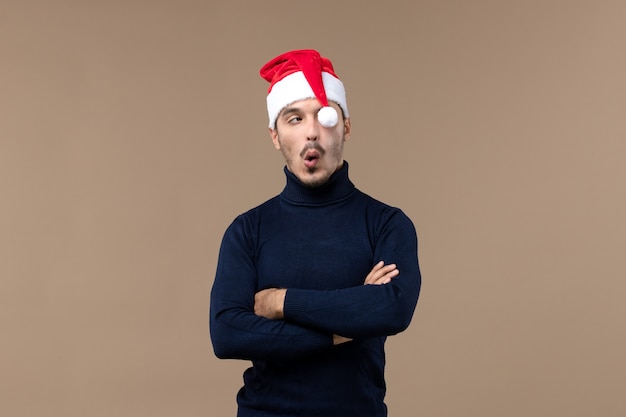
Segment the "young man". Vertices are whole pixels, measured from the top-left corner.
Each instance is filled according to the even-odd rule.
[[[285,160],[286,186],[279,195],[235,218],[223,237],[210,303],[210,331],[215,354],[220,358],[252,360],[252,366],[244,374],[244,385],[237,395],[238,417],[386,417],[384,367],[385,362],[384,345],[387,336],[403,331],[410,323],[419,295],[421,279],[417,255],[417,238],[413,224],[402,211],[377,201],[355,188],[348,176],[348,163],[343,160],[343,145],[350,138],[351,128],[344,86],[335,73],[331,62],[313,50],[298,50],[280,55],[262,67],[261,76],[271,83],[267,98],[270,135],[275,148],[281,151]]]

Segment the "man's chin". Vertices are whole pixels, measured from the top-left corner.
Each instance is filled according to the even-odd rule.
[[[325,172],[318,169],[307,169],[303,174],[298,177],[301,183],[305,186],[309,188],[313,188],[318,187],[322,185],[328,181],[329,177]]]

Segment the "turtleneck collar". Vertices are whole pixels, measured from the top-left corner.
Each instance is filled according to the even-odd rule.
[[[307,187],[291,172],[285,166],[284,170],[286,177],[287,183],[280,196],[291,203],[299,205],[324,205],[340,201],[348,197],[355,190],[355,186],[350,180],[348,174],[348,164],[345,160],[342,167],[334,173],[331,176],[327,182],[317,187]]]

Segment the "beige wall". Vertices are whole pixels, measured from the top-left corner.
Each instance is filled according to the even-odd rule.
[[[260,66],[283,50],[314,47],[331,57],[348,90],[354,133],[346,151],[354,182],[367,193],[406,210],[418,228],[424,282],[422,296],[411,328],[388,342],[388,402],[392,416],[602,416],[626,416],[625,317],[626,155],[626,4],[622,1],[500,1],[312,2],[262,1],[239,2],[183,1],[3,1],[0,8],[0,414],[8,416],[110,417],[115,416],[235,416],[235,397],[246,362],[218,361],[212,354],[207,328],[208,298],[222,232],[236,214],[278,193],[283,186],[282,161],[267,137],[264,101],[267,84],[257,76]]]

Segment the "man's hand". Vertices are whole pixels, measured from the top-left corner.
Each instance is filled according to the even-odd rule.
[[[270,288],[260,291],[255,294],[255,298],[254,311],[256,315],[270,319],[280,320],[285,318],[283,312],[286,289]],[[389,283],[395,277],[400,273],[395,264],[385,265],[383,261],[379,261],[372,269],[365,279],[364,285],[381,285]],[[334,334],[334,344],[340,344],[352,340]]]
[[[270,319],[275,319],[279,320],[284,318],[283,310],[286,291],[286,289],[269,288],[261,291],[255,294],[255,298],[254,311],[256,315]]]
[[[333,335],[333,345],[337,345],[352,341],[352,339],[334,334]]]
[[[382,260],[375,265],[367,276],[365,280],[364,285],[380,285],[389,283],[395,277],[399,274],[399,270],[397,268],[395,264],[385,265]]]

